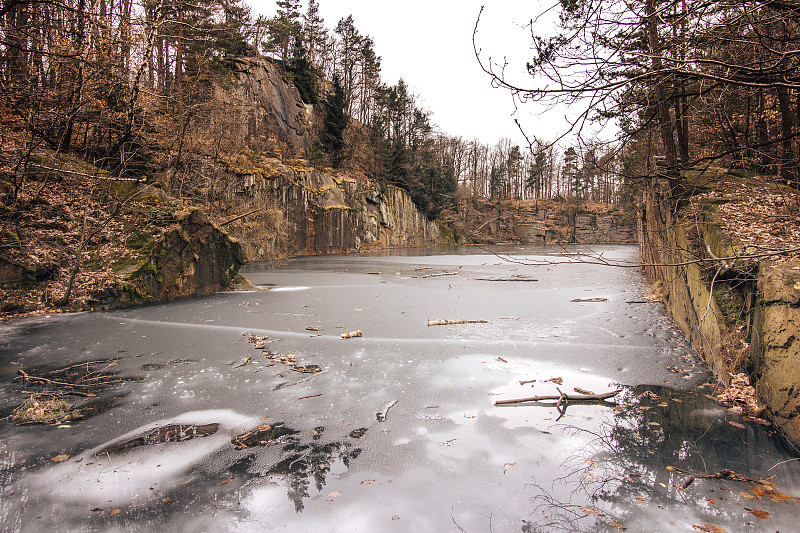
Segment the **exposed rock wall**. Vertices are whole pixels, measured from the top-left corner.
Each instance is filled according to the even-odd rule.
[[[271,204],[280,206],[284,217],[286,236],[285,253],[289,255],[305,255],[337,253],[384,247],[455,244],[455,236],[437,222],[430,221],[416,208],[407,192],[392,186],[383,187],[372,181],[338,177],[309,168],[277,165],[272,173],[256,173],[234,176],[228,199],[254,207]],[[257,253],[247,259],[269,259]]]
[[[177,298],[208,295],[229,288],[244,260],[240,244],[209,221],[202,211],[196,208],[188,208],[175,214],[175,223],[157,240],[153,242],[146,259],[129,272],[118,294],[113,295],[117,305],[126,305],[169,300]]]
[[[596,213],[579,213],[574,216],[574,223],[568,213],[554,213],[542,212],[534,216],[534,220],[514,224],[514,235],[524,243],[535,244],[561,243],[572,242],[584,244],[632,243],[636,241],[636,228],[617,213],[612,212]]]
[[[754,308],[751,339],[753,372],[757,379],[756,388],[759,398],[771,412],[774,423],[797,444],[800,444],[800,265],[793,263],[779,265],[764,263],[761,268],[758,283],[758,299]]]
[[[300,156],[309,148],[312,137],[314,114],[313,106],[304,104],[297,89],[270,59],[263,57],[230,59],[232,74],[228,83],[215,86],[215,101],[223,103],[211,112],[209,120],[197,120],[193,127],[213,139],[219,139],[230,144],[229,149],[249,149],[257,151],[278,151]]]
[[[662,282],[665,303],[673,319],[720,379],[728,383],[732,373],[745,368],[756,390],[759,403],[764,406],[768,417],[794,444],[800,444],[800,264],[788,260],[775,265],[767,260],[746,259],[723,260],[737,255],[738,249],[717,212],[718,205],[727,201],[722,198],[701,199],[679,209],[667,198],[665,182],[654,179],[644,192],[640,205],[638,229],[641,253],[649,279]]]

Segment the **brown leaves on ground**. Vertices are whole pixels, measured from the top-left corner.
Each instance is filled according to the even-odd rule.
[[[725,403],[729,403],[743,407],[747,411],[751,413],[759,413],[760,409],[756,400],[755,389],[751,386],[749,376],[743,372],[735,375],[731,374],[731,378],[729,386],[715,397],[718,402]]]
[[[140,200],[135,203],[130,198],[142,188],[133,182],[112,180],[99,169],[66,160],[48,161],[44,153],[42,170],[27,178],[15,202],[4,207],[0,217],[0,242],[4,250],[4,260],[13,265],[25,265],[28,281],[14,282],[0,289],[0,314],[23,313],[45,309],[54,310],[65,293],[74,265],[80,262],[72,290],[70,309],[89,308],[103,294],[117,290],[123,282],[120,270],[124,265],[136,266],[139,251],[128,246],[130,235],[144,227],[157,233],[163,228],[149,220],[154,209],[163,208],[153,193],[154,205],[144,205]]]
[[[800,246],[800,199],[797,194],[770,184],[740,183],[727,183],[725,192],[716,191],[700,195],[696,198],[718,198],[729,200],[717,206],[716,214],[725,225],[725,229],[735,243],[741,246],[741,255],[757,254],[793,248]],[[786,257],[800,257],[800,253],[796,252]]]
[[[75,415],[80,416],[80,414],[74,411],[74,406],[63,398],[55,397],[57,398],[33,394],[14,410],[11,416],[11,420],[16,424],[59,424],[71,420]]]
[[[770,514],[770,513],[762,510],[745,508],[745,510],[749,512],[755,516],[760,519],[765,519],[769,518]]]

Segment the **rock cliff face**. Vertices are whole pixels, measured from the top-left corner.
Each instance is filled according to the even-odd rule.
[[[533,221],[517,223],[514,228],[514,235],[523,242],[533,244],[564,243],[573,242],[583,244],[634,243],[636,239],[636,232],[635,227],[627,223],[619,216],[611,211],[602,213],[579,213],[575,215],[573,224],[571,217],[567,214],[557,214],[543,213],[537,215]]]
[[[175,214],[175,223],[153,242],[145,259],[125,276],[124,284],[115,296],[117,306],[168,300],[177,298],[208,295],[229,288],[244,260],[241,247],[238,242],[210,222],[200,209],[188,208]]]
[[[476,242],[506,242],[511,241],[530,244],[573,243],[587,244],[636,243],[635,217],[619,208],[611,207],[603,203],[585,202],[578,204],[557,200],[504,200],[474,199],[460,202],[459,209],[466,226],[465,233],[470,233]]]
[[[455,244],[455,236],[438,223],[430,221],[418,210],[407,193],[395,187],[382,187],[372,181],[338,177],[309,168],[283,166],[274,162],[273,173],[253,173],[234,176],[229,193],[229,200],[243,202],[255,208],[261,205],[279,205],[283,213],[286,235],[285,253],[289,255],[304,255],[336,253],[383,247]],[[257,243],[243,242],[247,250],[254,250],[247,259],[269,259],[258,251]]]
[[[249,149],[259,151],[279,151],[300,157],[309,147],[312,137],[314,114],[313,106],[304,104],[297,89],[271,60],[261,57],[231,59],[232,74],[229,83],[217,85],[214,89],[214,100],[223,103],[212,112],[210,121],[199,121],[193,126],[213,139],[221,139],[228,143],[228,148]]]
[[[704,198],[678,210],[666,198],[666,184],[655,179],[646,190],[641,203],[638,232],[641,251],[649,279],[662,282],[665,303],[674,320],[698,351],[702,353],[717,376],[728,384],[732,373],[745,369],[756,390],[759,403],[765,407],[768,417],[794,444],[800,444],[800,302],[800,262],[787,260],[777,264],[765,259],[727,259],[738,255],[739,249],[731,237],[731,230],[718,214],[718,206],[728,201],[723,198]]]

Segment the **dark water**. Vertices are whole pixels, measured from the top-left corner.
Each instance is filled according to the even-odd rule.
[[[528,266],[505,261],[480,249],[452,249],[368,257],[342,256],[303,258],[276,265],[252,264],[242,274],[267,289],[109,313],[86,313],[19,320],[0,325],[0,417],[10,414],[37,387],[15,379],[20,368],[37,375],[81,362],[114,360],[108,371],[119,380],[88,399],[71,396],[85,416],[63,426],[0,426],[0,528],[4,531],[470,531],[695,531],[719,526],[729,531],[795,531],[800,509],[800,466],[781,438],[726,411],[710,399],[709,374],[657,304],[641,303],[646,287],[637,271],[580,264]],[[561,412],[551,405],[494,406],[495,400],[572,391],[576,387],[600,393],[618,389],[623,391],[607,405],[568,404]],[[559,248],[504,249],[514,256],[559,262]],[[632,247],[604,247],[605,258],[635,258]],[[487,320],[483,323],[428,326],[428,320]],[[731,469],[745,481],[699,476]],[[539,281],[486,281],[517,276]],[[364,336],[345,339],[340,334],[358,330]],[[55,463],[51,458],[66,454],[70,459]],[[768,477],[774,486],[752,482]]]

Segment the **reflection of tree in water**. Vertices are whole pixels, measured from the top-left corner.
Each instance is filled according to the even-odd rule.
[[[533,498],[535,521],[524,523],[523,532],[588,531],[614,531],[617,524],[631,531],[652,530],[653,523],[665,523],[676,518],[676,511],[700,523],[728,523],[740,525],[752,521],[753,516],[733,501],[741,489],[746,491],[748,486],[731,482],[728,489],[720,480],[698,480],[683,489],[690,475],[667,470],[670,465],[687,471],[712,473],[727,468],[743,473],[764,471],[777,462],[775,448],[781,444],[756,428],[739,429],[728,424],[714,402],[698,394],[688,394],[652,386],[642,386],[628,389],[626,401],[618,406],[612,423],[593,431],[572,427],[575,436],[589,441],[572,451],[562,465],[564,474],[553,482],[571,491],[570,501],[564,502],[537,485],[541,493]],[[709,417],[710,411],[720,413],[715,417]]]
[[[305,444],[291,443],[284,448],[285,457],[272,467],[267,474],[283,476],[287,479],[288,497],[294,504],[297,512],[302,512],[304,508],[303,499],[309,497],[309,485],[312,477],[317,490],[321,491],[326,483],[326,478],[334,462],[340,460],[346,468],[361,452],[361,448],[355,448],[352,444],[345,442],[332,442],[320,445],[316,443]]]

